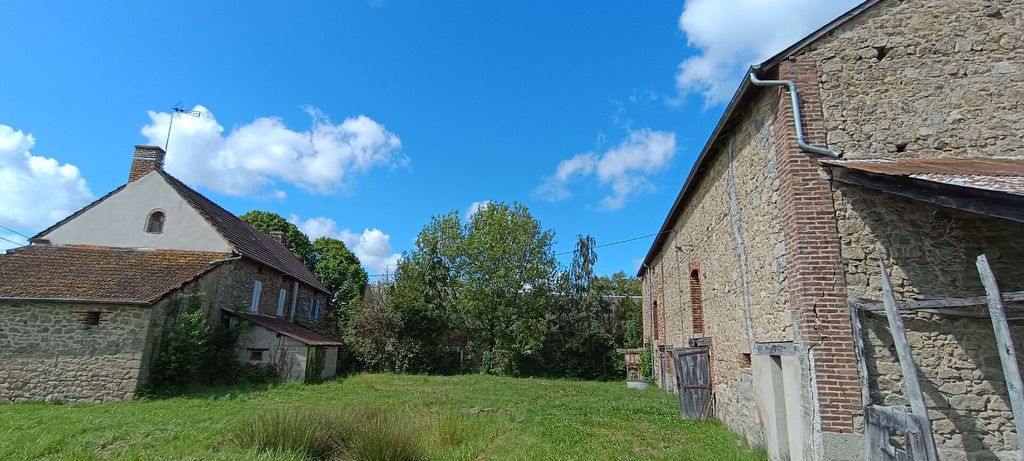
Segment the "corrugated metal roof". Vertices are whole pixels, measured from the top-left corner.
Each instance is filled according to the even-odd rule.
[[[307,345],[314,346],[338,346],[342,345],[341,343],[304,328],[280,318],[242,312],[228,311],[257,325],[283,335],[299,341]]]
[[[822,160],[823,164],[872,173],[893,176],[902,176],[939,183],[1024,195],[1024,158],[899,158],[896,159]]]

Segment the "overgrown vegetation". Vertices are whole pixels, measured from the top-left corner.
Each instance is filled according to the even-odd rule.
[[[680,420],[676,398],[654,390],[635,391],[618,382],[590,382],[469,375],[458,376],[362,375],[317,385],[288,384],[215,388],[169,398],[149,398],[109,405],[59,405],[36,403],[0,406],[0,459],[138,460],[147,459],[223,461],[249,459],[268,461],[297,461],[313,458],[288,450],[260,449],[239,441],[238,428],[259,424],[273,424],[277,427],[317,431],[344,426],[308,420],[303,416],[316,410],[348,417],[368,407],[381,410],[384,423],[369,419],[370,434],[384,434],[380,426],[404,422],[396,431],[386,431],[406,441],[415,440],[422,448],[425,460],[612,460],[617,459],[738,461],[767,459],[763,453],[753,452],[735,435],[719,423]],[[364,446],[397,447],[387,434],[374,441],[364,441]],[[290,423],[268,423],[264,415],[288,415]],[[249,431],[258,438],[271,431],[262,429]],[[296,436],[290,431],[273,437],[282,438]]]
[[[522,204],[490,203],[463,223],[457,210],[435,217],[418,235],[415,249],[405,255],[397,268],[394,282],[370,287],[353,309],[346,339],[365,370],[446,374],[479,372],[503,375],[563,377],[582,379],[621,379],[624,365],[616,349],[639,337],[639,332],[627,332],[635,303],[605,299],[604,294],[639,295],[639,283],[621,273],[609,278],[592,274],[597,259],[595,239],[580,235],[570,268],[559,267],[553,250],[554,232],[544,229]]]
[[[338,408],[306,407],[292,407],[262,413],[238,425],[230,431],[229,437],[235,446],[267,453],[294,454],[304,459],[319,460],[342,459],[356,461],[415,461],[425,459],[423,437],[414,427],[392,412],[376,407]]]
[[[615,349],[640,346],[641,326],[640,304],[628,297],[640,295],[639,281],[620,272],[609,277],[594,275],[597,243],[591,236],[578,236],[572,262],[568,267],[559,266],[553,247],[556,238],[521,204],[490,203],[464,221],[457,210],[436,216],[419,233],[413,250],[404,254],[393,279],[370,286],[357,258],[338,240],[321,238],[311,243],[295,225],[273,213],[252,210],[241,218],[263,232],[283,231],[285,244],[337,295],[330,303],[335,327],[321,333],[334,337],[343,336],[345,345],[339,352],[338,373],[369,371],[440,374],[481,373],[516,376],[564,377],[578,379],[622,379],[624,370],[623,358]]]
[[[210,320],[203,308],[201,292],[178,297],[174,300],[163,330],[158,355],[153,367],[149,387],[151,392],[162,392],[172,389],[184,389],[197,386],[228,385],[243,383],[268,382],[276,379],[277,373],[272,367],[261,367],[237,362],[236,353],[238,330]]]

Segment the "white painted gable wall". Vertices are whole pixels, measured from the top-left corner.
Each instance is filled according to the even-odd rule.
[[[159,174],[151,173],[146,176],[130,183],[122,190],[72,220],[40,237],[47,239],[54,244],[84,244],[117,247],[170,249],[204,251],[229,252],[232,248],[199,213],[194,210]],[[166,216],[163,234],[152,234],[145,232],[146,221],[150,213],[157,209],[162,210]]]

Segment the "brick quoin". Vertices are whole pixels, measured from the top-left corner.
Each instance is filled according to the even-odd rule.
[[[694,337],[701,336],[704,334],[704,318],[702,302],[702,293],[700,279],[700,264],[697,260],[690,263],[689,281],[691,316],[691,325]]]
[[[772,139],[780,172],[780,195],[789,301],[806,347],[813,353],[821,426],[823,432],[853,432],[854,416],[861,411],[860,390],[850,319],[846,302],[846,290],[831,186],[827,176],[818,163],[820,155],[801,152],[796,143],[789,97],[784,88],[777,88],[779,99]],[[777,78],[794,81],[799,93],[805,131],[809,143],[825,145],[825,132],[815,62],[797,57],[779,63]]]

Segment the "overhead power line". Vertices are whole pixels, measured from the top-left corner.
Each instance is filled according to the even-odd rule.
[[[656,233],[640,236],[618,241],[608,243],[594,246],[595,249],[610,246],[621,244],[643,239],[657,236],[663,233],[672,232],[670,231],[665,231]],[[556,252],[556,256],[571,254],[576,250],[557,253]]]
[[[18,242],[8,239],[4,237],[0,237],[0,240],[3,240],[19,246],[23,246],[26,244],[19,242]]]
[[[26,240],[30,240],[30,237],[27,236],[11,228],[1,225],[0,224],[0,228],[4,229],[20,236],[26,239]]]

